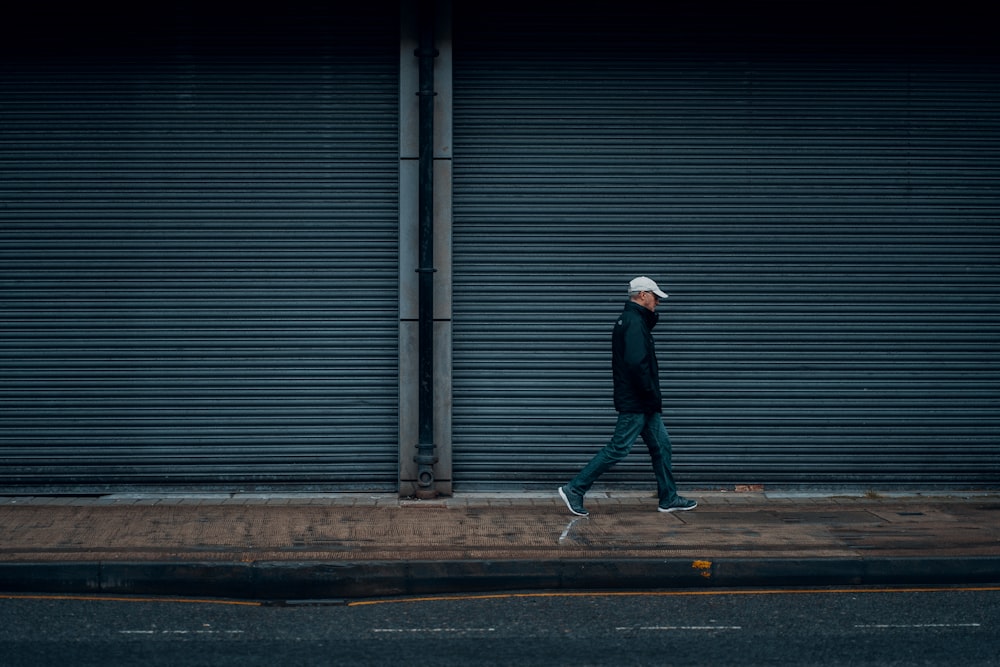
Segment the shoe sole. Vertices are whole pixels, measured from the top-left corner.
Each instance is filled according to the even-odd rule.
[[[582,513],[574,509],[571,505],[569,500],[562,487],[559,487],[558,490],[559,496],[560,496],[571,513],[578,516],[589,516],[589,512],[584,511]]]
[[[697,506],[697,502],[695,504],[689,507],[680,507],[662,508],[658,507],[657,510],[664,513],[671,513],[677,511],[687,511],[695,509]]]

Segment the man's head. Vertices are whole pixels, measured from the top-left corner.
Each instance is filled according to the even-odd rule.
[[[656,282],[649,278],[644,276],[639,276],[630,281],[629,286],[629,296],[632,301],[646,308],[653,312],[661,300],[669,296],[660,290]]]

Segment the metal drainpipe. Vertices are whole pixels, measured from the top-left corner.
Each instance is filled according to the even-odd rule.
[[[419,434],[414,461],[418,464],[416,496],[425,500],[437,496],[433,466],[436,461],[434,438],[433,346],[434,328],[433,278],[435,272],[434,263],[433,203],[434,185],[433,179],[434,103],[434,60],[439,53],[434,46],[434,31],[435,9],[433,0],[419,0],[419,44],[415,53],[419,61],[419,192],[418,199],[419,221],[418,311],[419,385]]]

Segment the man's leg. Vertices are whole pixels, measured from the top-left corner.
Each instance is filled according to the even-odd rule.
[[[662,417],[659,413],[648,414],[642,434],[650,454],[657,482],[659,502],[657,511],[664,512],[670,512],[691,510],[697,507],[697,501],[685,498],[677,494],[677,487],[672,472],[672,448],[669,436],[663,424]]]
[[[643,428],[645,421],[644,415],[632,413],[619,413],[615,431],[609,443],[596,454],[592,459],[567,486],[570,491],[580,497],[587,493],[595,481],[605,472],[627,456]]]
[[[672,472],[672,447],[670,439],[659,413],[651,413],[644,416],[645,420],[642,436],[649,452],[657,484],[659,501],[661,505],[670,504],[677,496],[677,487]]]

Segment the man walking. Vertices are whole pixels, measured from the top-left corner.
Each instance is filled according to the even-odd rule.
[[[658,488],[658,512],[671,512],[695,509],[697,502],[678,495],[671,468],[671,442],[662,420],[662,398],[652,332],[659,318],[656,307],[667,295],[648,277],[640,276],[629,282],[629,299],[612,332],[612,367],[615,409],[618,413],[617,425],[609,443],[601,449],[574,479],[557,491],[573,515],[585,516],[589,514],[583,503],[584,496],[600,476],[628,455],[637,438],[641,435],[649,451]]]

